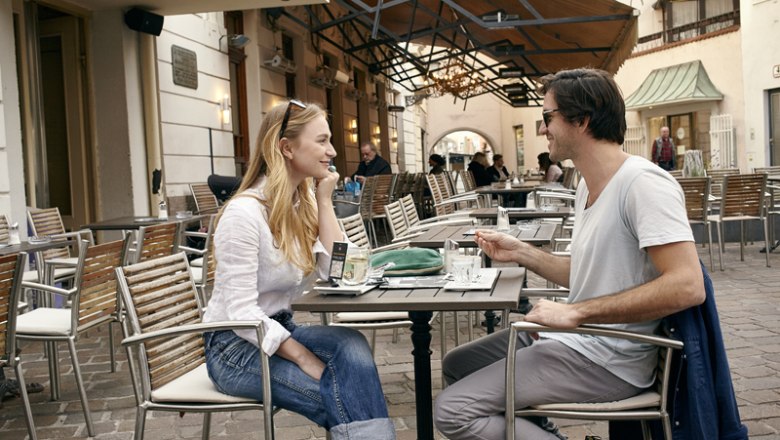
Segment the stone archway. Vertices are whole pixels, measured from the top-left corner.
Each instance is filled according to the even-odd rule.
[[[426,147],[426,151],[427,155],[434,153],[434,148],[444,139],[451,134],[461,132],[470,132],[475,134],[485,140],[487,144],[491,147],[491,151],[495,151],[495,147],[498,145],[494,137],[477,128],[471,127],[459,127],[455,128],[449,128],[442,132],[438,133],[432,133],[429,135],[429,139],[434,139],[434,141],[429,143]]]

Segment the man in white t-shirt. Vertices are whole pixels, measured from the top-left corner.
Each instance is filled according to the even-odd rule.
[[[573,328],[582,324],[598,324],[652,334],[662,317],[704,302],[705,294],[697,253],[686,214],[683,192],[672,177],[645,159],[627,154],[620,149],[626,128],[624,102],[612,77],[602,70],[576,69],[542,77],[540,91],[544,96],[542,133],[548,138],[551,159],[556,162],[571,159],[582,174],[575,203],[576,224],[573,233],[570,257],[556,256],[504,234],[491,231],[477,231],[476,241],[492,260],[515,262],[555,283],[571,289],[568,303],[540,300],[526,316],[526,320],[556,328]],[[518,335],[516,387],[516,408],[555,402],[606,402],[632,397],[651,385],[658,352],[651,346],[608,338],[558,333],[541,333],[537,341],[525,334]],[[438,429],[449,439],[504,439],[505,360],[509,329],[459,347],[448,353],[442,361],[442,373],[450,385],[436,399],[435,420]],[[557,431],[544,420],[517,419],[516,428],[517,439],[557,439]]]

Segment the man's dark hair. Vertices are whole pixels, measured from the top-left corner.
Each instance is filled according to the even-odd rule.
[[[441,155],[435,153],[430,155],[429,160],[431,160],[437,164],[443,166],[445,165],[446,161]]]
[[[538,162],[543,169],[547,169],[552,163],[549,152],[542,152],[537,156]]]
[[[504,157],[500,154],[494,154],[493,157],[493,161],[495,164],[495,161],[502,160],[503,158]]]
[[[553,94],[558,107],[557,112],[569,122],[579,124],[584,122],[587,117],[589,133],[597,140],[605,140],[623,144],[626,130],[625,105],[619,89],[611,75],[606,71],[595,69],[575,69],[559,71],[555,74],[547,75],[541,78],[539,92],[543,95],[549,92]]]

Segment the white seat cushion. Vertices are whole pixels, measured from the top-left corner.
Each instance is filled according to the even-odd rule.
[[[660,394],[653,391],[647,391],[636,396],[618,401],[598,403],[576,403],[546,404],[533,406],[532,409],[550,411],[580,411],[601,412],[622,411],[648,408],[660,405]]]
[[[202,282],[203,272],[203,268],[201,267],[192,267],[190,268],[193,278],[194,282],[197,284],[201,284]]]
[[[176,402],[221,403],[261,403],[252,399],[224,394],[218,391],[208,376],[206,364],[205,363],[176,379],[156,389],[151,392],[151,400],[155,402]]]
[[[54,279],[57,280],[73,276],[75,273],[76,269],[68,267],[69,268],[56,268],[54,271]],[[34,282],[39,282],[38,273],[35,269],[31,271],[25,271],[23,274],[23,281]]]
[[[189,263],[191,267],[202,267],[203,265],[203,257],[199,257],[190,261]]]
[[[17,333],[21,338],[24,334],[37,335],[61,335],[66,336],[71,333],[71,309],[66,309],[44,308],[40,307],[29,312],[19,315],[17,319]]]

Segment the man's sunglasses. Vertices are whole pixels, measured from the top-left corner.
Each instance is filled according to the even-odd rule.
[[[280,141],[283,137],[288,124],[291,113],[292,105],[294,105],[301,109],[306,109],[306,105],[302,102],[298,100],[292,99],[288,103],[282,122],[279,134]]]
[[[552,118],[552,113],[559,111],[559,109],[555,108],[557,109],[552,109],[543,111],[542,114],[543,119],[545,126],[549,126],[549,124]]]

